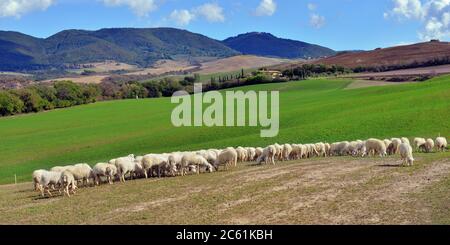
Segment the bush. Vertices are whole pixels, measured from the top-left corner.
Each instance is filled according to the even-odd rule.
[[[56,91],[54,87],[50,86],[42,85],[39,85],[31,87],[31,89],[35,90],[39,95],[45,102],[44,109],[46,110],[50,110],[55,108],[55,104],[57,99],[56,95]]]
[[[0,91],[0,115],[5,116],[14,115],[22,112],[24,107],[24,105],[22,101],[17,96],[6,91]]]
[[[148,92],[147,91],[141,84],[137,83],[128,83],[130,84],[126,84],[122,85],[122,90],[121,88],[123,98],[128,99],[137,98],[145,98],[148,96]]]
[[[54,87],[56,91],[57,102],[56,105],[61,108],[77,105],[83,104],[84,100],[81,88],[80,86],[70,81],[59,81],[54,84]]]
[[[18,90],[14,90],[13,93],[20,98],[20,99],[23,103],[23,107],[22,112],[28,113],[33,112],[38,112],[43,111],[48,103],[48,101],[45,101],[35,90],[29,89],[20,89]]]
[[[142,84],[146,89],[148,93],[148,97],[151,98],[158,98],[162,96],[162,92],[161,91],[162,89],[159,83],[160,82],[154,81],[147,81]]]

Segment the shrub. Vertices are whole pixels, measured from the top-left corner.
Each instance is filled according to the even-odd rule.
[[[23,110],[24,105],[22,101],[15,95],[7,91],[0,91],[0,115],[5,116],[17,114],[22,112]]]

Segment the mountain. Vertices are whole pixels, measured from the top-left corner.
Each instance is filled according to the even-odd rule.
[[[326,58],[315,61],[315,63],[318,63],[330,65],[338,65],[351,68],[362,67],[398,66],[405,65],[417,64],[436,61],[450,59],[450,42],[441,42],[434,40],[430,42],[386,48],[379,48],[371,51],[357,52],[349,52]]]
[[[279,38],[269,33],[252,32],[244,34],[229,38],[223,41],[227,46],[244,54],[274,57],[294,59],[296,58],[309,59],[335,55],[336,52],[328,48],[320,46],[299,41]]]
[[[114,28],[112,29],[102,29],[97,31],[71,30],[62,31],[46,39],[41,39],[14,32],[6,32],[0,31],[0,70],[23,70],[47,67],[56,67],[67,64],[78,64],[110,60],[143,66],[148,66],[161,59],[170,59],[200,57],[210,57],[223,58],[240,54],[220,42],[199,34],[172,28],[150,28],[146,29],[124,28]]]

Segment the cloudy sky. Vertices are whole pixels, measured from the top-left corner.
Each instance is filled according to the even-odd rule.
[[[12,30],[39,37],[46,37],[65,29],[82,29],[93,30],[109,27],[176,27],[203,34],[219,40],[242,33],[253,31],[268,32],[281,37],[295,39],[327,46],[337,50],[360,49],[371,49],[434,39],[450,40],[450,0],[249,0],[0,0],[0,30]]]

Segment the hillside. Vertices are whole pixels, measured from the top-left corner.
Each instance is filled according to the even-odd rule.
[[[305,59],[316,58],[335,55],[335,51],[328,48],[299,41],[279,38],[269,33],[251,32],[253,33],[248,33],[229,38],[223,41],[227,46],[244,54],[284,58],[293,59]]]
[[[421,83],[402,84],[397,86],[375,87],[356,89],[346,89],[353,80],[314,80],[242,87],[238,90],[280,91],[280,133],[277,138],[264,139],[260,137],[260,127],[220,127],[174,128],[170,122],[171,112],[175,107],[168,98],[136,100],[110,101],[42,113],[4,118],[0,118],[0,184],[13,183],[15,173],[20,181],[29,181],[32,170],[82,162],[93,164],[133,153],[140,154],[218,148],[229,146],[262,146],[279,142],[309,142],[353,140],[374,137],[381,138],[403,136],[412,138],[417,136],[435,138],[438,134],[450,136],[450,126],[448,122],[450,103],[450,77],[446,76]],[[423,103],[423,101],[433,101],[433,103]]]
[[[351,68],[362,67],[374,67],[387,66],[408,65],[414,63],[414,62],[419,63],[425,62],[436,59],[441,59],[450,58],[450,42],[427,42],[425,43],[419,43],[411,45],[400,46],[381,49],[377,49],[372,51],[358,52],[348,52],[315,61],[314,63],[332,65],[338,65]]]
[[[4,54],[0,59],[0,70],[25,70],[43,66],[59,66],[65,64],[81,64],[93,62],[101,62],[107,60],[113,60],[124,63],[147,66],[160,59],[168,59],[204,57],[211,57],[222,58],[239,54],[220,42],[199,34],[192,33],[184,30],[169,28],[152,28],[146,29],[116,28],[114,29],[103,29],[96,31],[72,30],[63,31],[45,39],[34,38],[20,33],[0,32],[0,54]]]

